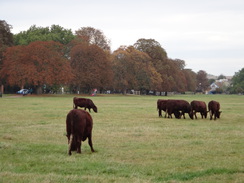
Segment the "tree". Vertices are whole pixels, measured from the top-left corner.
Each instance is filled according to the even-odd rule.
[[[226,75],[225,77],[222,73],[221,75],[219,75],[217,79],[219,80],[222,79],[226,79]]]
[[[27,45],[31,43],[31,42],[40,41],[51,41],[60,42],[60,43],[65,45],[69,43],[75,37],[72,32],[71,29],[66,29],[58,25],[53,25],[50,27],[37,27],[36,25],[32,25],[27,31],[23,31],[15,35],[14,36],[14,44],[17,45]]]
[[[167,59],[167,54],[165,50],[161,47],[160,43],[156,41],[153,39],[139,39],[134,45],[135,48],[140,51],[147,53],[152,59],[157,60],[163,60]]]
[[[77,88],[78,90],[82,89],[87,91],[88,92],[95,88],[99,88],[101,90],[110,86],[112,81],[113,77],[111,66],[111,62],[108,53],[96,45],[90,45],[86,43],[82,43],[74,46],[71,50],[71,65],[73,69],[74,76],[73,84],[78,87]]]
[[[0,69],[1,71],[3,60],[3,53],[5,52],[6,48],[7,48],[13,45],[13,34],[11,32],[11,27],[12,29],[11,25],[9,25],[6,21],[2,20],[0,20]],[[2,75],[0,75],[0,93],[3,93],[3,85],[4,81]]]
[[[232,79],[232,86],[231,91],[234,93],[243,93],[244,91],[244,69],[243,67],[240,71],[236,72]]]
[[[113,62],[114,78],[115,88],[118,90],[122,90],[125,95],[127,89],[134,89],[143,91],[148,90],[153,90],[160,89],[162,80],[161,81],[161,76],[155,69],[150,61],[151,58],[145,53],[135,49],[135,48],[131,46],[129,47],[121,47],[113,53]]]
[[[83,27],[76,31],[75,30],[76,35],[81,38],[83,42],[85,42],[89,44],[93,44],[98,46],[104,50],[110,51],[110,42],[105,36],[102,31],[99,30],[91,27]]]
[[[186,85],[186,90],[189,91],[195,92],[197,84],[196,83],[196,73],[194,72],[190,69],[184,69],[184,71],[183,71],[185,75],[186,81],[187,87]]]
[[[40,41],[36,41],[26,46],[14,46],[7,49],[4,55],[3,67],[0,73],[2,75],[6,78],[7,83],[10,85],[17,85],[21,87],[28,86],[33,86],[37,88],[37,93],[42,93],[41,87],[45,84],[54,85],[67,84],[72,78],[71,68],[68,60],[64,56],[64,47],[62,44],[52,41],[44,42]]]
[[[208,88],[209,84],[208,85],[207,73],[205,71],[201,70],[199,71],[198,72],[196,77],[197,81],[197,86],[198,86],[197,90],[202,91],[202,92]]]

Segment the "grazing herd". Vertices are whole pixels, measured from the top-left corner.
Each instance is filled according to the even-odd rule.
[[[166,118],[168,114],[168,118],[172,118],[172,114],[174,114],[175,118],[181,119],[180,118],[183,116],[185,120],[185,113],[189,113],[188,114],[191,119],[197,119],[197,117],[196,113],[199,112],[201,115],[202,119],[205,118],[207,118],[207,114],[209,111],[210,115],[210,120],[212,120],[214,116],[214,120],[216,120],[216,118],[220,118],[221,111],[218,110],[220,110],[220,106],[219,102],[213,100],[208,103],[208,111],[207,108],[206,103],[202,101],[197,101],[195,100],[190,103],[184,100],[167,100],[159,99],[157,102],[157,108],[159,117],[162,117],[162,109],[165,113],[165,118]]]
[[[97,113],[98,109],[97,108],[91,99],[73,97],[73,109],[67,114],[66,121],[66,130],[68,142],[68,154],[71,155],[71,151],[76,151],[77,153],[81,153],[81,147],[82,141],[85,141],[88,137],[88,143],[90,147],[92,152],[95,152],[93,148],[92,137],[93,120],[90,114],[86,110],[87,108],[91,113],[90,109]],[[162,111],[166,112],[165,113],[165,117],[172,118],[173,113],[175,117],[179,119],[183,116],[185,120],[185,113],[187,113],[191,119],[197,119],[196,113],[199,112],[202,118],[207,118],[207,113],[210,112],[210,121],[214,116],[214,121],[216,118],[220,118],[221,111],[220,111],[220,106],[219,102],[211,100],[208,104],[208,112],[207,107],[205,102],[201,101],[197,101],[195,100],[190,103],[184,100],[167,100],[159,99],[157,102],[157,106],[159,117],[163,116],[162,115]],[[78,107],[83,108],[83,106],[85,110],[78,109]]]

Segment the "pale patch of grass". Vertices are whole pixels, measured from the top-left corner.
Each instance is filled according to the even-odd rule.
[[[0,98],[0,175],[0,182],[94,182],[225,182],[244,182],[244,176],[243,161],[244,147],[243,143],[244,97],[235,95],[183,95],[166,97],[173,98],[184,99],[188,101],[197,100],[209,101],[214,99],[220,102],[222,112],[221,119],[215,120],[203,119],[191,120],[188,115],[183,119],[171,119],[159,118],[156,108],[156,99],[165,97],[145,96],[131,96],[109,95],[97,96],[92,98],[98,109],[98,113],[91,112],[94,121],[93,138],[95,153],[91,152],[86,140],[82,145],[82,154],[73,153],[71,157],[67,155],[67,140],[65,134],[65,119],[67,114],[72,108],[73,95],[54,95],[46,97],[34,97],[30,96],[14,98],[10,97]]]

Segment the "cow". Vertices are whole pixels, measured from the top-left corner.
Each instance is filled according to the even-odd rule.
[[[168,100],[167,105],[167,111],[166,111],[171,118],[172,118],[172,114],[174,113],[175,117],[179,119],[181,118],[181,116],[182,114],[185,120],[185,113],[189,113],[188,114],[191,119],[193,119],[193,114],[191,109],[191,105],[187,101],[183,100]]]
[[[88,142],[92,152],[95,152],[93,148],[92,139],[92,135],[93,121],[91,116],[87,111],[80,109],[73,109],[67,114],[66,121],[66,128],[68,143],[68,154],[70,155],[72,154],[71,151],[77,151],[77,153],[81,153],[81,142],[86,140],[88,137]]]
[[[162,109],[164,112],[166,112],[167,101],[169,100],[159,99],[157,101],[157,108],[159,116],[160,117],[162,117]],[[166,113],[165,113],[165,117],[166,117]]]
[[[220,118],[220,115],[222,111],[218,111],[220,110],[220,106],[219,102],[213,100],[208,103],[208,107],[210,115],[210,119],[211,121],[213,116],[214,116],[214,120],[216,120],[216,118]]]
[[[203,120],[203,117],[207,118],[207,112],[208,114],[206,103],[203,101],[197,101],[195,100],[191,102],[192,111],[193,113],[193,118],[195,115],[195,119],[197,119],[196,113],[199,112],[200,112],[202,118]]]
[[[73,108],[76,109],[79,107],[82,107],[80,108],[84,107],[86,111],[87,107],[89,109],[89,113],[91,108],[92,108],[95,113],[96,111],[96,114],[98,110],[97,109],[97,108],[91,99],[81,98],[74,97],[73,100]]]

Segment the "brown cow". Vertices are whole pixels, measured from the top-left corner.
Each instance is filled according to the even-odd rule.
[[[191,105],[193,113],[193,118],[195,115],[195,119],[197,119],[196,113],[199,112],[200,112],[202,118],[202,120],[204,116],[206,119],[207,115],[207,112],[208,114],[206,103],[203,101],[197,101],[195,100],[191,102]]]
[[[167,105],[167,111],[168,115],[172,118],[172,114],[173,112],[176,117],[177,118],[181,118],[181,116],[182,114],[185,120],[185,113],[189,113],[188,114],[191,119],[193,119],[193,114],[191,109],[191,105],[187,101],[183,100],[168,100]],[[181,115],[180,113],[181,110]]]
[[[92,141],[92,135],[93,121],[91,116],[87,111],[79,109],[73,109],[67,114],[66,121],[66,129],[68,141],[69,148],[68,149],[68,154],[70,155],[72,154],[71,151],[77,151],[77,153],[81,153],[81,142],[86,140],[88,137],[88,142],[92,152],[94,152]]]
[[[74,97],[73,100],[73,108],[76,109],[79,107],[82,107],[80,108],[84,107],[86,111],[87,107],[89,109],[89,113],[91,108],[92,108],[94,112],[97,112],[97,108],[91,99],[81,98]]]
[[[159,116],[160,117],[162,117],[162,109],[164,112],[166,112],[167,101],[169,100],[159,99],[157,101],[157,108]],[[166,117],[166,113],[165,113],[165,117]]]
[[[211,121],[213,116],[214,116],[214,120],[216,120],[216,118],[220,118],[220,115],[222,111],[219,111],[220,107],[220,106],[219,102],[213,100],[208,103],[208,107],[210,115],[210,119]]]

